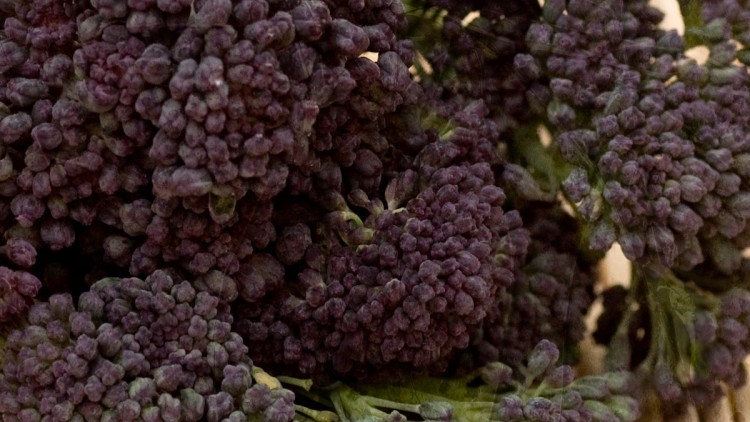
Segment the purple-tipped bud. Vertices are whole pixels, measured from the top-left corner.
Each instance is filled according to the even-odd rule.
[[[267,408],[263,412],[263,419],[271,421],[289,421],[293,420],[295,416],[295,412],[293,404],[294,398],[294,394],[287,390],[283,392],[288,392],[290,396],[277,399]]]
[[[449,402],[431,401],[419,405],[418,410],[420,416],[426,420],[437,421],[452,421],[453,407]]]
[[[206,416],[208,422],[219,422],[223,420],[233,411],[234,405],[232,396],[226,392],[219,392],[219,393],[208,396],[206,400]]]
[[[92,336],[96,335],[96,327],[89,314],[81,312],[73,312],[70,317],[70,325],[71,333],[76,337],[84,335]]]
[[[529,357],[526,369],[527,376],[533,379],[536,378],[550,369],[557,361],[559,357],[559,351],[556,345],[550,341],[545,339],[538,343],[532,351]]]
[[[562,365],[550,371],[549,375],[545,378],[545,382],[554,388],[560,388],[565,387],[572,383],[575,377],[575,372],[571,366],[567,365]]]
[[[184,375],[181,365],[175,364],[170,365],[165,365],[154,370],[153,374],[153,378],[156,385],[160,390],[168,392],[176,391],[182,383]]]
[[[102,360],[97,363],[97,367],[94,369],[94,373],[101,381],[106,386],[112,386],[122,380],[125,374],[124,369],[120,366],[107,360]]]
[[[552,100],[547,108],[547,115],[551,123],[562,129],[570,129],[575,121],[576,116],[575,111],[572,107],[567,104]]]
[[[524,408],[522,399],[515,395],[506,395],[500,401],[497,412],[498,414],[499,420],[508,421],[516,421],[523,420],[524,414]]]
[[[202,2],[202,6],[197,12],[195,16],[194,26],[198,32],[202,33],[207,31],[212,27],[225,25],[232,13],[232,4],[231,0],[207,0]]]
[[[494,362],[484,366],[479,370],[479,374],[483,382],[492,388],[497,389],[508,384],[512,380],[513,370],[505,364],[498,362]]]
[[[48,87],[44,82],[38,79],[16,78],[12,78],[7,82],[6,89],[6,95],[10,102],[19,107],[26,107],[34,104],[34,102],[47,96],[48,92]]]
[[[40,232],[42,240],[47,244],[48,244],[51,250],[59,250],[71,246],[75,241],[75,230],[69,222],[60,220],[45,220],[42,224]]]
[[[698,177],[690,175],[683,175],[680,179],[680,186],[682,199],[689,202],[699,202],[707,192],[707,190],[702,180]]]
[[[748,334],[748,329],[744,324],[739,321],[734,319],[725,318],[719,321],[718,332],[721,339],[727,344],[737,346],[747,338]]]
[[[696,341],[700,343],[707,344],[713,342],[716,337],[716,335],[718,328],[718,324],[714,315],[709,312],[702,311],[697,313],[694,318],[691,331]]]
[[[201,316],[207,319],[213,318],[216,314],[219,303],[219,299],[205,292],[199,292],[196,297],[194,311],[196,314]]]
[[[170,52],[164,45],[154,43],[149,45],[135,62],[135,67],[141,75],[145,81],[153,85],[161,85],[169,79],[172,75],[172,64],[170,60]]]
[[[26,297],[31,298],[35,297],[41,286],[41,281],[34,275],[26,271],[15,271],[12,276],[11,285],[13,285],[17,293]],[[19,306],[21,307],[13,310],[17,312],[22,312],[27,308],[28,304],[24,303],[17,303],[10,307]]]
[[[183,11],[190,8],[192,2],[188,0],[157,0],[156,2],[157,6],[160,10],[169,14],[179,14]]]
[[[97,337],[98,346],[101,354],[106,357],[114,357],[119,353],[122,347],[122,342],[120,336],[119,330],[113,330],[110,324],[104,324],[99,327],[99,333]]]
[[[187,124],[187,119],[184,113],[182,104],[178,101],[174,99],[169,99],[164,102],[161,108],[161,113],[159,117],[158,124],[161,130],[171,137],[177,137],[181,135]]]
[[[581,201],[584,197],[590,193],[591,187],[589,181],[587,172],[583,168],[575,167],[566,178],[563,182],[563,187],[565,191],[570,197],[572,201],[577,202]]]
[[[105,254],[105,258],[115,263],[123,263],[123,265],[128,263],[133,250],[133,243],[129,238],[122,236],[109,236],[103,240],[103,247]]]
[[[741,218],[745,219],[750,218],[750,193],[741,192],[734,195],[730,198],[727,205],[729,210],[735,215]]]
[[[10,144],[18,140],[32,128],[32,120],[31,116],[25,113],[15,113],[4,117],[0,121],[0,141],[6,144]]]
[[[612,421],[612,422],[620,420],[607,405],[599,401],[593,400],[586,400],[584,403],[584,407],[587,412],[591,415],[592,420],[601,421]]]
[[[24,268],[29,268],[35,264],[37,253],[33,245],[24,239],[16,238],[10,238],[6,243],[6,255],[11,262]]]
[[[678,232],[685,234],[696,234],[703,225],[703,219],[690,207],[684,204],[678,204],[673,209],[669,217],[669,225]]]
[[[606,379],[602,377],[592,376],[587,376],[576,380],[573,384],[572,388],[580,394],[585,400],[599,400],[608,397],[610,393]]]
[[[330,38],[332,46],[335,47],[340,54],[350,57],[356,57],[365,52],[369,45],[369,39],[366,32],[360,27],[345,19],[334,19],[331,26]]]
[[[55,405],[52,409],[51,414],[52,420],[58,421],[72,420],[75,407],[73,403],[69,401],[65,401]]]
[[[128,393],[130,398],[143,406],[144,406],[157,398],[157,394],[156,385],[153,379],[147,378],[137,378],[130,383]]]
[[[219,271],[212,270],[204,275],[202,279],[208,289],[209,293],[226,302],[229,303],[233,302],[238,296],[237,284],[231,277]]]
[[[191,388],[181,390],[180,394],[181,410],[182,420],[186,421],[195,422],[201,420],[205,411],[206,403],[204,397]]]
[[[725,274],[732,274],[740,268],[742,260],[740,252],[735,246],[735,245],[726,239],[716,236],[710,240],[704,249],[710,256],[717,269]]]
[[[42,419],[42,415],[38,410],[30,408],[19,410],[18,415],[18,420],[26,422],[26,421],[31,422],[40,422]],[[10,411],[7,413],[11,413]]]
[[[157,403],[160,410],[162,420],[165,422],[177,422],[181,421],[181,405],[180,400],[174,397],[167,393],[164,393],[160,395]]]
[[[530,26],[526,34],[526,41],[531,53],[536,56],[545,55],[550,51],[552,44],[553,27],[545,23],[535,23]]]
[[[76,83],[76,88],[79,98],[81,98],[81,103],[85,106],[87,110],[97,113],[104,113],[113,109],[117,104],[120,98],[120,93],[116,87],[99,83],[89,80]]]
[[[742,314],[750,313],[750,293],[746,290],[738,288],[734,288],[721,295],[721,316],[731,318],[740,318]]]
[[[88,291],[90,292],[85,292],[79,297],[78,306],[79,311],[88,313],[94,318],[102,318],[104,311],[104,301],[93,291]],[[98,286],[95,283],[94,287]]]
[[[589,241],[589,247],[593,250],[601,251],[603,252],[608,251],[616,239],[616,229],[610,222],[602,221],[594,226]]]
[[[133,400],[126,400],[117,404],[116,409],[118,420],[127,421],[135,421],[139,417],[141,410],[141,405],[137,402]]]
[[[549,399],[542,397],[532,397],[523,407],[523,413],[527,420],[543,420],[553,412],[553,403]]]
[[[188,328],[188,335],[197,339],[200,339],[206,336],[208,329],[208,323],[198,315],[194,315],[190,320],[190,324]]]
[[[332,20],[329,10],[325,2],[314,0],[301,3],[290,12],[292,17],[296,33],[300,36],[309,40],[317,40],[322,36],[326,28],[330,25]]]
[[[172,288],[171,294],[175,299],[178,303],[188,303],[193,301],[196,295],[196,291],[188,281],[184,281],[177,285]]]
[[[619,241],[622,248],[623,252],[628,259],[632,261],[635,261],[642,257],[646,246],[642,236],[637,233],[630,232],[626,232],[619,237]]]
[[[672,265],[677,255],[677,249],[673,232],[667,228],[658,226],[654,226],[648,230],[646,239],[647,247],[658,256],[661,263],[669,267]]]
[[[138,34],[144,37],[152,37],[164,29],[164,21],[158,10],[150,10],[145,12],[137,11],[133,11],[128,17],[126,24],[128,31],[134,34]]]
[[[3,74],[14,67],[22,64],[26,61],[28,53],[26,49],[12,41],[8,41],[4,39],[0,44],[0,73]]]
[[[303,258],[307,248],[312,242],[311,233],[309,227],[305,224],[299,223],[292,226],[285,227],[282,231],[276,242],[276,255],[283,264],[289,265],[299,261]]]

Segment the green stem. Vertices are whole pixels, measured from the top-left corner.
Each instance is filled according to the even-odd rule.
[[[419,413],[419,405],[413,404],[402,403],[376,397],[370,396],[363,396],[364,401],[370,405],[374,407],[391,409],[414,413]]]
[[[342,420],[342,422],[350,422],[350,419],[348,417],[348,412],[345,412],[343,404],[342,399],[339,395],[334,392],[330,396],[331,401],[335,410],[337,414]]]
[[[701,1],[697,0],[678,0],[679,5],[685,28],[684,35],[686,49],[688,49],[703,44],[702,38],[700,35],[701,29],[705,26],[701,14]]]
[[[698,346],[691,333],[692,319],[701,304],[701,298],[689,290],[686,285],[673,274],[669,269],[659,268],[642,268],[653,327],[652,343],[653,353],[649,352],[651,365],[655,365],[660,361],[668,363],[674,372],[677,379],[684,384],[690,381],[694,377],[695,365],[699,352]]]
[[[281,375],[276,377],[281,383],[289,385],[293,385],[301,388],[309,392],[313,385],[313,381],[310,379],[302,379],[286,376]]]
[[[339,422],[339,417],[334,413],[326,410],[320,411],[312,409],[302,406],[298,405],[294,405],[295,411],[299,414],[301,414],[307,417],[316,422]]]
[[[512,153],[520,157],[527,163],[529,168],[541,174],[546,178],[547,186],[541,186],[548,192],[558,192],[560,185],[570,171],[570,167],[563,163],[561,159],[553,154],[550,147],[544,146],[537,132],[541,122],[533,122],[519,128],[513,136]]]

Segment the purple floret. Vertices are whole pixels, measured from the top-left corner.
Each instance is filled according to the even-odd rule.
[[[181,324],[176,316],[178,307],[160,307],[157,303],[159,292],[174,282],[168,274],[158,271],[146,279],[104,279],[96,283],[79,299],[77,308],[69,294],[52,295],[47,303],[37,303],[32,309],[28,322],[7,337],[4,361],[4,381],[0,387],[0,396],[12,398],[21,405],[0,407],[0,413],[6,417],[20,417],[34,411],[45,417],[68,419],[73,412],[91,416],[112,413],[116,420],[150,420],[152,404],[161,408],[162,417],[172,417],[176,420],[220,420],[235,411],[245,410],[248,416],[270,412],[283,421],[292,421],[294,394],[284,394],[278,389],[269,390],[272,396],[282,397],[273,401],[257,400],[247,395],[251,388],[253,367],[247,356],[247,348],[235,334],[217,335],[216,330],[232,321],[227,302],[202,289],[210,288],[231,300],[232,296],[216,282],[205,281],[196,283],[198,294],[186,280],[174,286],[175,294],[181,298],[181,304],[194,309],[192,319]],[[28,388],[33,401],[20,400],[21,387]],[[204,338],[213,329],[211,342]]]
[[[305,249],[302,264],[311,267],[298,274],[304,300],[292,291],[270,297],[271,302],[261,301],[265,278],[248,272],[243,298],[247,303],[238,306],[243,317],[235,324],[239,332],[249,337],[271,339],[264,350],[254,350],[253,359],[264,366],[277,365],[305,374],[321,376],[328,367],[338,373],[356,377],[368,376],[367,368],[409,365],[422,369],[443,367],[454,352],[467,347],[498,296],[513,281],[512,273],[528,245],[528,235],[516,213],[503,211],[504,192],[494,182],[494,176],[483,152],[485,139],[480,128],[470,127],[469,133],[439,142],[466,148],[451,156],[440,155],[427,146],[418,159],[419,181],[408,172],[392,181],[395,190],[387,191],[389,196],[404,198],[404,208],[384,209],[380,199],[372,199],[362,190],[353,190],[347,199],[354,205],[369,210],[364,222],[342,203],[344,198],[331,198],[335,211],[324,216],[326,235]],[[461,120],[482,122],[484,107],[468,107]],[[282,232],[276,247],[291,241],[298,225]],[[268,313],[276,316],[274,320],[265,320]],[[509,277],[497,268],[506,267]],[[318,244],[331,245],[322,250]],[[314,257],[322,252],[321,261]]]

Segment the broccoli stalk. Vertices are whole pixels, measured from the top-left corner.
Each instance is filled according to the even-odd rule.
[[[508,365],[496,362],[481,367],[462,377],[450,378],[419,377],[399,384],[346,383],[338,382],[324,388],[314,388],[308,398],[329,400],[342,422],[367,421],[399,421],[410,420],[466,422],[535,420],[539,415],[558,416],[574,421],[576,416],[596,420],[633,421],[639,416],[637,401],[631,397],[633,385],[631,375],[625,372],[613,372],[602,375],[574,378],[573,369],[566,365],[556,366],[559,350],[551,342],[543,341],[529,354],[526,366],[519,369],[520,382]]]

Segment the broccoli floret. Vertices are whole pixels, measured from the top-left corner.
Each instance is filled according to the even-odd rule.
[[[192,282],[175,280],[168,272],[158,271],[143,280],[135,278],[101,280],[80,296],[76,307],[70,294],[57,294],[32,306],[24,323],[7,335],[3,352],[3,377],[0,386],[0,413],[6,418],[50,418],[54,420],[173,420],[177,421],[222,420],[239,411],[245,419],[256,417],[264,420],[291,421],[295,417],[294,394],[252,364],[247,355],[248,347],[240,336],[231,329],[232,318],[228,304],[238,296],[235,283],[225,275],[214,271]]]
[[[34,254],[87,255],[95,267],[67,277],[71,281],[88,274],[91,283],[101,274],[145,276],[164,266],[178,267],[185,275],[198,276],[215,269],[231,275],[248,263],[255,249],[273,249],[276,237],[282,234],[269,219],[276,202],[344,190],[342,173],[352,187],[377,192],[385,167],[381,160],[404,134],[393,133],[388,141],[382,134],[386,118],[403,105],[418,103],[423,91],[407,72],[412,60],[411,49],[395,35],[406,19],[401,2],[380,3],[353,9],[320,1],[284,2],[214,0],[141,2],[77,1],[54,4],[36,0],[27,5],[14,0],[3,5],[8,18],[0,39],[2,50],[0,89],[0,137],[3,141],[0,195],[10,202],[1,215],[7,238],[32,245]],[[49,271],[46,260],[37,264],[10,260],[9,268],[34,266],[32,273]],[[377,52],[377,58],[360,57],[365,51]]]
[[[352,190],[348,198],[334,196],[329,200],[333,209],[310,232],[316,234],[307,250],[298,251],[306,257],[296,279],[269,296],[255,294],[268,290],[269,277],[250,276],[241,280],[245,302],[236,307],[238,314],[236,328],[244,337],[263,339],[266,346],[251,353],[253,360],[267,368],[279,367],[315,377],[330,377],[331,370],[340,375],[357,378],[378,377],[376,369],[389,366],[442,371],[456,351],[468,347],[486,316],[502,305],[497,299],[514,281],[513,274],[530,241],[517,211],[503,211],[504,192],[496,183],[491,164],[498,158],[485,152],[490,142],[481,126],[467,124],[472,118],[481,124],[486,109],[479,102],[466,108],[447,138],[427,146],[414,160],[414,168],[398,174],[389,183],[383,199],[369,197],[360,189]],[[271,274],[271,264],[254,268],[256,274]],[[308,232],[297,228],[301,242]],[[398,371],[381,371],[384,376]],[[362,217],[354,211],[363,210]]]
[[[741,363],[750,351],[748,277],[750,144],[746,138],[750,110],[748,8],[735,0],[681,3],[686,34],[658,27],[664,15],[645,0],[502,0],[0,0],[0,318],[3,342],[0,412],[8,420],[315,420],[634,420],[639,413],[630,375],[654,387],[668,412],[679,413],[688,401],[707,405],[719,398],[721,382],[736,387],[746,382]],[[603,293],[604,312],[595,337],[609,346],[606,375],[576,379],[571,364],[594,296],[595,263],[617,242],[633,265],[631,286]],[[686,49],[700,44],[709,48],[705,64],[687,58]]]
[[[383,386],[364,384],[338,384],[330,388],[330,397],[339,414],[346,420],[398,421],[405,420],[404,414],[418,415],[422,420],[459,421],[524,421],[557,420],[569,422],[588,420],[623,422],[636,420],[640,414],[634,394],[635,383],[632,374],[616,371],[597,376],[576,377],[573,369],[569,366],[556,364],[560,352],[552,342],[541,341],[525,356],[524,364],[515,375],[510,367],[500,362],[489,363],[463,378],[452,380],[429,378],[414,379],[398,385]],[[515,381],[518,377],[524,381]]]
[[[514,367],[521,365],[528,354],[539,341],[546,340],[554,342],[564,354],[564,362],[569,363],[577,360],[577,345],[584,337],[586,327],[584,318],[594,299],[593,289],[598,273],[595,266],[596,260],[577,253],[580,239],[579,224],[555,203],[531,202],[520,207],[524,223],[530,233],[531,241],[528,251],[515,275],[515,283],[498,297],[496,305],[492,307],[482,324],[482,331],[471,350],[479,362],[501,361]]]

